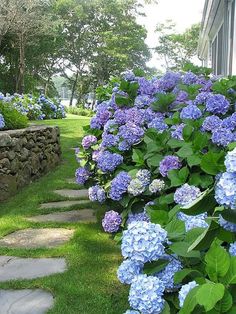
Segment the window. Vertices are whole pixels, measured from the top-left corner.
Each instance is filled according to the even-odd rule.
[[[212,43],[211,50],[212,48],[211,54],[212,52],[212,69],[213,67],[214,74],[219,75],[223,74],[223,34],[224,24],[222,24],[214,39]]]

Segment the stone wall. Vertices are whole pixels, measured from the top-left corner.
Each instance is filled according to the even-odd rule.
[[[4,131],[0,131],[0,202],[15,194],[22,187],[43,175],[55,167],[60,161],[61,154],[60,143],[60,133],[58,127],[42,126],[32,126],[24,129]]]

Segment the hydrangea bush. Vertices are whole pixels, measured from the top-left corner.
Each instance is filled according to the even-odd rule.
[[[85,128],[86,136],[76,153],[77,159],[80,165],[76,172],[77,182],[89,187],[90,200],[106,203],[108,210],[102,222],[105,231],[116,235],[115,239],[121,246],[121,252],[124,259],[117,273],[121,283],[130,285],[129,301],[130,308],[126,313],[156,314],[177,313],[183,314],[196,313],[236,313],[235,287],[236,283],[236,117],[235,109],[236,97],[236,78],[223,79],[212,76],[206,71],[202,74],[169,72],[160,77],[149,79],[139,77],[128,71],[123,74],[122,79],[114,88],[110,99],[99,104],[89,127]]]

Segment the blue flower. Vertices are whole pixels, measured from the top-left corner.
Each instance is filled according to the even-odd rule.
[[[186,124],[182,123],[178,125],[173,125],[171,128],[171,137],[179,140],[183,140],[183,130],[185,126],[185,125]]]
[[[158,82],[158,86],[161,90],[165,91],[169,91],[173,89],[179,83],[181,79],[181,75],[179,73],[173,72],[168,72],[160,78]]]
[[[202,113],[200,109],[195,105],[189,104],[189,105],[183,108],[180,114],[180,118],[183,119],[191,119],[195,120],[201,117],[202,115]]]
[[[185,226],[186,232],[195,228],[207,228],[208,226],[207,222],[205,220],[207,217],[207,213],[204,213],[193,216],[187,215],[181,212],[179,212],[176,217],[185,223]]]
[[[173,156],[169,155],[165,157],[164,158],[160,163],[159,170],[162,176],[165,177],[167,176],[169,171],[172,170],[181,168],[181,164],[180,160],[177,156]]]
[[[134,213],[136,214],[130,213],[129,212],[128,218],[126,222],[127,225],[132,224],[130,223],[142,221],[150,222],[150,219],[145,210],[143,212],[139,213]]]
[[[231,256],[236,256],[236,242],[230,244],[229,252]]]
[[[189,283],[182,286],[179,292],[179,304],[182,309],[185,300],[189,292],[194,288],[198,286],[198,284],[194,281],[190,282]]]
[[[232,209],[236,209],[236,173],[232,173],[226,172],[222,174],[221,174],[217,183],[216,182],[215,194],[215,198],[218,204],[221,205],[226,206]]]
[[[228,129],[224,128],[217,128],[219,129],[215,129],[212,133],[212,135],[211,139],[213,143],[219,146],[221,146],[226,147],[229,143],[233,142],[235,137],[233,133]]]
[[[111,186],[109,196],[112,200],[118,201],[122,199],[123,194],[124,194],[127,192],[128,186],[131,180],[131,178],[127,172],[123,171],[122,170],[111,182]]]
[[[128,122],[127,124],[120,126],[118,134],[118,136],[126,142],[130,146],[139,142],[143,136],[144,134],[144,129],[131,122]]]
[[[226,99],[224,95],[218,94],[217,94],[210,96],[206,101],[206,110],[214,114],[222,114],[224,115],[228,110],[230,106],[230,104],[228,100]]]
[[[155,98],[153,98],[148,95],[138,95],[135,100],[134,105],[135,106],[140,109],[151,105],[155,100]]]
[[[211,96],[212,96],[212,93],[208,92],[202,92],[198,94],[195,99],[194,102],[195,105],[205,104],[206,100]]]
[[[140,312],[133,310],[128,310],[123,314],[140,314]]]
[[[218,221],[220,226],[226,230],[232,232],[234,232],[235,234],[236,230],[236,224],[228,221],[224,219],[220,214],[219,217],[219,221]]]
[[[141,275],[137,275],[133,280],[130,288],[129,297],[129,302],[131,307],[139,311],[143,314],[157,314],[161,313],[164,307],[164,302],[163,295],[165,287],[162,281],[157,278],[153,276]]]
[[[102,225],[105,232],[109,233],[113,233],[118,231],[122,222],[122,218],[120,214],[112,210],[107,212],[106,212],[104,217],[102,221]]]
[[[159,118],[155,118],[149,123],[148,124],[148,128],[154,128],[158,130],[159,132],[160,133],[161,133],[166,130],[168,129],[168,125],[162,121],[161,122]]]
[[[88,149],[89,148],[97,143],[97,138],[95,136],[91,135],[88,135],[84,137],[82,141],[82,145],[84,149]]]
[[[97,201],[101,203],[103,203],[105,201],[106,197],[104,189],[98,185],[94,185],[96,186],[93,186],[88,189],[89,199],[93,202]]]
[[[227,172],[236,172],[236,148],[233,148],[235,149],[227,153],[225,160],[225,164]]]
[[[116,146],[119,141],[119,137],[115,135],[106,133],[104,132],[102,136],[102,138],[101,147],[108,148],[113,147],[111,146]]]
[[[211,116],[205,117],[207,118],[203,121],[202,128],[205,131],[209,131],[211,132],[221,127],[222,121],[218,116],[213,115]]]
[[[201,193],[200,189],[194,186],[190,186],[188,183],[185,184],[179,188],[177,188],[174,194],[174,201],[182,206],[188,205],[189,204],[193,202]]]
[[[97,164],[99,169],[106,173],[107,172],[111,172],[115,170],[123,161],[123,157],[120,155],[116,153],[110,153],[109,151],[105,151],[100,153],[97,159]]]
[[[5,122],[4,118],[2,114],[0,114],[0,129],[3,129],[5,126]]]
[[[183,83],[187,85],[195,84],[197,82],[198,76],[190,71],[186,73],[182,78]]]
[[[142,221],[140,222],[133,222],[128,225],[128,229],[123,232],[121,249],[122,251],[122,255],[126,258],[144,263],[149,261],[153,261],[159,259],[164,253],[164,247],[163,243],[167,240],[167,233],[160,225],[146,222]]]
[[[124,80],[131,81],[135,80],[135,75],[131,70],[127,70],[122,73],[121,74]]]
[[[87,180],[88,180],[90,176],[90,172],[85,168],[81,167],[77,169],[75,173],[76,181],[77,185],[78,184],[84,185]]]
[[[145,186],[149,185],[151,177],[151,174],[149,170],[145,169],[141,169],[137,172],[136,177],[136,178],[140,180],[144,186]]]
[[[135,276],[139,275],[141,273],[143,266],[141,263],[127,259],[128,260],[123,261],[121,265],[119,267],[117,272],[117,276],[121,283],[126,284],[131,284],[131,283]]]

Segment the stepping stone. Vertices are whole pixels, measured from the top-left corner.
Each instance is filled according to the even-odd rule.
[[[39,208],[41,209],[45,209],[62,208],[68,208],[75,205],[80,205],[87,204],[88,202],[88,200],[80,200],[74,201],[70,200],[72,201],[64,201],[52,202],[41,204]]]
[[[30,290],[32,289],[26,289],[22,290],[0,290],[0,314],[44,314],[48,312],[53,306],[54,301],[53,296],[49,293],[40,289]]]
[[[53,192],[63,197],[72,198],[88,198],[88,190],[76,190],[66,189],[62,189],[60,190],[56,190]]]
[[[59,246],[63,244],[67,241],[73,236],[74,230],[70,230],[61,228],[44,228],[42,229],[26,229],[17,231],[6,236],[0,240],[0,247],[17,248],[39,248],[44,247],[51,248]]]
[[[60,273],[64,272],[67,268],[66,262],[64,258],[21,258],[9,256],[0,256],[0,282],[12,280],[25,279],[32,279],[40,277],[48,276],[56,273]],[[0,308],[0,314],[1,312],[1,306]]]
[[[75,210],[63,212],[50,213],[50,214],[34,216],[34,217],[27,218],[27,220],[35,222],[96,222],[96,218],[94,212],[94,210],[90,209],[82,209],[80,210]]]

